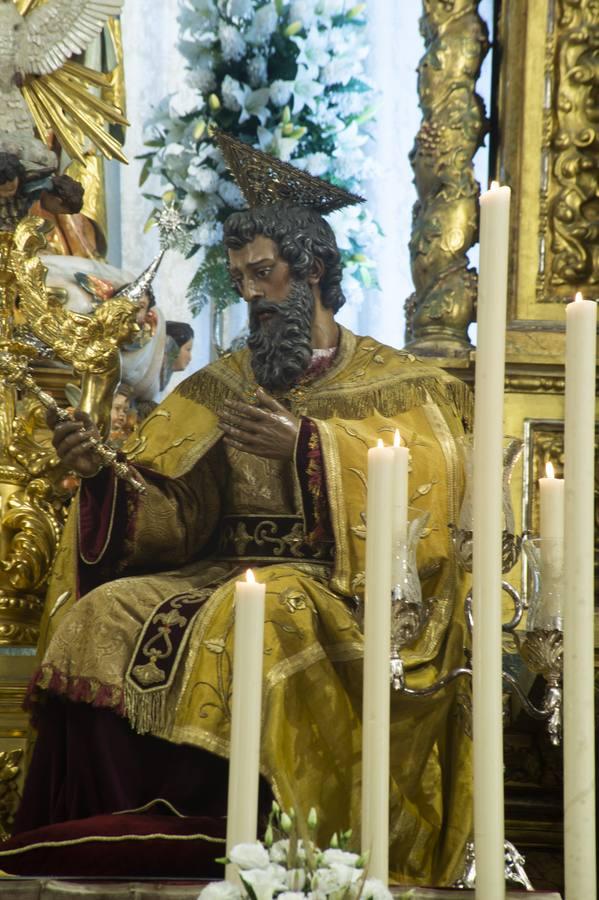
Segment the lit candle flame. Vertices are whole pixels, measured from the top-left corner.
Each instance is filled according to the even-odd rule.
[[[545,477],[552,479],[555,478],[555,473],[553,464],[549,461],[547,461],[545,467]]]
[[[490,189],[491,191],[495,191],[499,189],[500,185],[498,181],[494,180],[492,180],[490,185]]]
[[[249,568],[246,572],[246,581],[249,583],[255,583],[256,580],[253,571]]]
[[[583,296],[582,292],[578,291],[579,292],[576,292],[574,300],[575,302],[579,302],[583,301]]]
[[[396,447],[400,447],[402,444],[401,436],[398,428],[395,430],[393,446]]]
[[[382,439],[380,437],[377,441],[377,447],[381,448],[384,447],[384,443]]]

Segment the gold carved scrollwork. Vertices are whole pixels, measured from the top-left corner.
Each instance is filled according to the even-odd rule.
[[[53,501],[53,486],[47,479],[38,478],[29,482],[25,488],[14,491],[10,496],[3,511],[1,522],[3,529],[13,536],[9,538],[6,553],[1,562],[2,569],[6,574],[11,586],[20,591],[35,592],[45,583],[59,540],[62,526],[62,513],[58,504]]]
[[[474,177],[472,159],[484,137],[486,125],[482,100],[475,92],[475,86],[488,45],[487,28],[478,13],[479,0],[424,0],[424,13],[419,24],[427,49],[419,64],[418,87],[423,119],[411,156],[419,200],[415,205],[410,251],[415,290],[406,303],[406,339],[408,347],[418,353],[439,356],[466,355],[471,348],[467,335],[468,326],[473,321],[477,282],[475,272],[468,268],[467,252],[476,240],[478,185]]]
[[[540,213],[540,252],[536,299],[540,302],[561,302],[578,288],[599,285],[599,227],[598,223],[599,185],[599,18],[596,0],[550,0],[545,76],[546,96],[553,98],[545,110]]]
[[[10,836],[15,814],[21,798],[19,787],[23,749],[19,748],[0,752],[0,841],[5,840]]]
[[[105,434],[109,428],[112,397],[121,375],[120,345],[134,338],[139,329],[136,323],[137,304],[124,297],[111,298],[100,305],[91,317],[68,311],[46,287],[45,281],[47,270],[38,255],[45,245],[45,221],[37,217],[27,217],[21,221],[15,230],[12,265],[20,300],[20,312],[35,337],[51,348],[62,361],[70,363],[75,371],[81,375],[81,408],[92,416]]]
[[[19,379],[11,380],[5,370],[0,389],[0,644],[35,644],[46,582],[56,553],[64,520],[63,493],[60,483],[64,475],[52,447],[49,433],[44,424],[44,412],[38,399],[21,391]],[[125,298],[108,301],[92,316],[82,316],[67,311],[45,286],[46,269],[37,254],[45,247],[45,220],[29,217],[20,221],[13,232],[0,232],[0,352],[7,365],[12,360],[17,368],[38,355],[40,341],[82,376],[83,396],[95,418],[99,407],[104,407],[103,418],[108,421],[113,390],[120,377],[119,344],[134,336],[136,305]]]

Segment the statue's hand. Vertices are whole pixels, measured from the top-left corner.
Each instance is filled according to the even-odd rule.
[[[95,450],[90,445],[89,438],[93,437],[100,440],[100,434],[88,415],[80,410],[76,410],[72,421],[59,421],[55,410],[49,409],[46,416],[47,425],[54,431],[52,441],[59,459],[70,470],[82,477],[91,477],[96,474],[102,466],[102,462]]]
[[[235,401],[225,400],[225,410],[221,415],[219,426],[225,433],[224,441],[227,445],[264,458],[287,460],[292,460],[299,427],[299,420],[277,401],[260,388],[256,392],[259,405],[255,406]]]

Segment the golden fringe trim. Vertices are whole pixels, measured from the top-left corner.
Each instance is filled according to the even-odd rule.
[[[171,724],[172,718],[167,701],[168,697],[168,690],[164,689],[145,691],[141,691],[126,680],[123,693],[124,701],[124,714],[135,731],[140,734],[151,733],[155,734],[166,730]]]
[[[429,370],[420,374],[396,375],[362,386],[341,381],[319,390],[316,384],[306,389],[308,415],[323,418],[335,417],[353,419],[367,418],[375,409],[384,416],[392,416],[421,406],[431,399],[438,405],[451,408],[469,430],[472,426],[474,406],[471,389],[463,382],[439,370]],[[219,414],[225,398],[245,398],[244,387],[239,377],[230,370],[216,375],[213,371],[203,370],[185,381],[175,391],[184,398],[208,407]]]
[[[145,841],[159,839],[182,841],[203,840],[209,843],[225,844],[225,839],[199,833],[184,835],[161,833],[151,833],[153,834],[105,835],[94,835],[64,840],[44,841],[6,850],[0,850],[0,858],[14,856],[42,848],[50,848],[74,846],[88,843],[101,842],[114,843],[136,841]]]

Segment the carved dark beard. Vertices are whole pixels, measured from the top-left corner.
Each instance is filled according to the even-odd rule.
[[[269,392],[285,390],[294,385],[310,364],[312,356],[311,330],[314,304],[313,294],[307,282],[293,281],[287,300],[276,304],[265,300],[254,300],[250,305],[248,346],[251,352],[251,365],[258,384]],[[260,320],[260,313],[271,313],[271,318]]]

